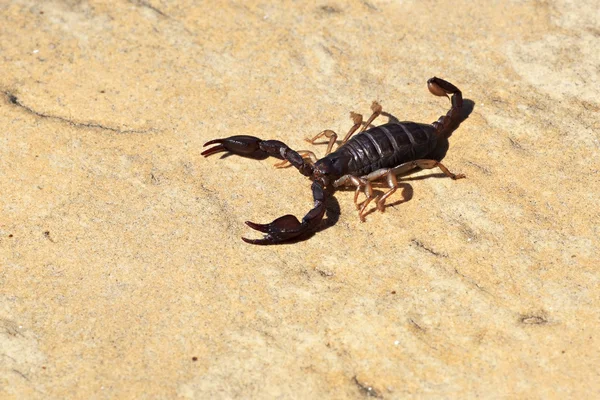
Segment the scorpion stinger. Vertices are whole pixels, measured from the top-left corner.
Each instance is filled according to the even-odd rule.
[[[448,97],[448,94],[452,94],[451,102],[452,106],[446,115],[441,116],[436,122],[432,123],[438,134],[446,135],[446,130],[451,126],[457,123],[460,116],[460,111],[463,104],[462,93],[456,86],[442,79],[434,77],[427,81],[428,88],[431,93],[437,96],[444,96]]]

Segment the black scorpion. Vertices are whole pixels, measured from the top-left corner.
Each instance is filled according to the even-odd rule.
[[[383,212],[385,208],[385,202],[398,188],[397,175],[404,174],[416,168],[429,169],[437,167],[454,180],[466,177],[461,174],[453,174],[435,158],[435,151],[439,141],[448,137],[451,132],[450,128],[459,121],[463,101],[461,91],[452,84],[442,79],[434,77],[427,81],[429,91],[436,96],[451,96],[451,109],[432,124],[423,124],[411,122],[392,122],[366,130],[374,119],[382,113],[382,107],[375,101],[372,107],[373,113],[357,136],[350,138],[362,125],[362,115],[351,113],[354,124],[337,149],[331,153],[338,134],[328,129],[307,140],[311,143],[324,136],[329,139],[326,156],[318,160],[312,151],[296,152],[278,140],[264,140],[251,136],[242,135],[208,141],[204,146],[218,144],[201,152],[204,157],[223,151],[256,159],[262,159],[271,156],[284,160],[277,167],[291,164],[313,181],[312,186],[314,206],[304,217],[301,222],[293,215],[285,215],[268,224],[259,224],[247,221],[248,226],[265,234],[262,239],[241,238],[247,243],[264,245],[281,243],[311,231],[320,224],[325,212],[325,200],[336,188],[352,185],[356,187],[354,199],[362,222],[367,207],[374,198],[378,209]],[[390,190],[375,198],[371,182],[385,177]],[[358,197],[362,189],[367,198],[359,205]]]

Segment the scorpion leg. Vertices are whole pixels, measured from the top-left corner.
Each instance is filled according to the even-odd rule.
[[[330,154],[335,143],[336,143],[338,136],[336,132],[332,130],[324,130],[312,138],[305,138],[305,141],[311,144],[315,144],[315,141],[323,137],[325,137],[329,139],[325,155]],[[352,112],[351,111],[350,116],[354,123],[344,138],[340,145],[345,143],[360,127],[362,125],[363,115]],[[317,158],[313,151],[303,150],[298,152],[305,158],[308,154],[313,164],[317,161]],[[274,166],[278,168],[283,168],[288,166],[289,162],[284,160]]]
[[[341,186],[350,182],[358,187],[355,193],[355,205],[360,208],[359,217],[364,223],[364,213],[367,206],[374,197],[370,182],[375,181],[385,176],[388,184],[389,190],[381,196],[376,199],[377,209],[381,212],[385,212],[385,203],[388,198],[397,191],[398,187],[397,175],[407,173],[416,168],[428,169],[432,169],[436,167],[440,168],[445,175],[455,180],[465,178],[465,174],[455,174],[451,172],[443,164],[436,160],[431,160],[421,159],[402,164],[392,169],[386,168],[377,170],[359,178],[349,175],[344,176],[334,183],[334,186]],[[357,202],[360,189],[364,186],[367,198],[361,207]]]
[[[315,144],[315,141],[323,137],[329,139],[325,155],[330,154],[337,140],[338,136],[336,132],[328,129],[321,132],[312,138],[305,138],[305,141],[311,144]],[[353,125],[345,136],[338,147],[346,143],[355,132],[361,127],[363,120],[363,115],[351,111],[350,117],[353,121]],[[363,127],[360,132],[365,131],[375,118],[381,114],[382,108],[378,102],[374,101],[371,107],[373,113]],[[280,166],[287,166],[284,161]]]
[[[314,144],[316,140],[324,136],[329,139],[328,144],[326,151],[326,155],[330,154],[337,140],[338,136],[336,132],[332,130],[324,130],[312,138],[308,138],[304,139],[309,143]],[[356,132],[360,127],[362,123],[363,119],[362,115],[352,112],[351,111],[350,117],[353,121],[353,125],[348,132],[344,138],[342,144],[346,142],[350,136]]]
[[[444,96],[448,97],[448,93],[452,95],[451,102],[452,106],[446,115],[441,116],[436,122],[432,123],[438,134],[443,134],[449,127],[455,123],[459,117],[463,102],[461,91],[454,85],[442,79],[434,77],[427,81],[428,88],[431,93],[437,96]]]
[[[362,125],[363,115],[352,112],[351,111],[350,116],[353,120],[354,124],[341,142],[340,146],[346,143],[350,138],[358,129]],[[369,126],[383,111],[381,105],[377,101],[373,101],[371,106],[372,114],[362,128],[359,133],[364,132]]]
[[[385,212],[385,205],[386,199],[396,192],[398,185],[396,174],[392,170],[388,170],[386,178],[387,178],[387,182],[390,189],[384,194],[379,198],[377,200],[377,207],[380,212]]]
[[[385,176],[388,184],[389,190],[381,196],[376,198],[377,209],[382,212],[386,211],[385,210],[385,202],[387,198],[397,191],[398,185],[396,175],[393,170],[388,168],[383,168],[370,173],[362,178],[370,182],[375,181]],[[364,213],[364,209],[360,212]]]
[[[327,145],[326,155],[330,153],[332,148],[335,143],[337,139],[337,133],[332,130],[324,130],[312,138],[310,139],[305,137],[305,141],[311,144],[314,144],[316,140],[324,136],[329,139],[328,146]]]
[[[377,101],[373,101],[372,105],[371,106],[372,114],[367,121],[359,133],[360,133],[364,132],[379,115],[381,115],[382,111],[383,111],[382,107]],[[342,144],[349,139],[349,136],[348,136]]]
[[[312,230],[319,224],[323,217],[325,212],[325,198],[326,194],[324,188],[320,182],[314,180],[312,187],[314,202],[314,206],[303,218],[301,222],[294,216],[289,214],[278,218],[268,224],[259,224],[248,221],[245,222],[249,227],[265,234],[262,239],[252,239],[242,238],[247,244],[268,245],[280,243],[295,238]]]
[[[326,155],[330,153],[332,148],[335,143],[337,139],[337,133],[331,130],[324,130],[312,138],[311,139],[307,138],[303,139],[307,142],[313,145],[315,141],[324,136],[329,139],[328,146],[326,151]],[[318,160],[314,152],[307,150],[302,150],[297,152],[304,158],[307,156],[309,156],[313,164]],[[273,166],[277,168],[284,168],[288,166],[289,162],[285,160]]]
[[[307,163],[299,153],[289,148],[285,143],[275,140],[263,140],[252,136],[242,135],[227,138],[211,140],[203,145],[207,146],[215,144],[218,145],[207,149],[200,154],[206,157],[216,153],[225,151],[242,156],[256,159],[260,159],[272,156],[287,161],[299,170],[304,176],[312,176],[313,166],[309,163]]]
[[[393,173],[396,175],[404,174],[418,167],[424,169],[432,169],[436,167],[440,168],[444,174],[454,180],[461,179],[467,177],[463,174],[455,174],[449,171],[443,164],[436,160],[421,159],[408,162],[400,165],[392,169]]]
[[[376,200],[378,210],[381,212],[385,212],[385,203],[388,198],[397,191],[398,187],[397,175],[408,172],[413,169],[418,167],[424,169],[431,169],[437,167],[441,169],[445,175],[455,180],[465,178],[465,174],[455,174],[449,171],[443,164],[436,160],[417,160],[399,165],[392,169],[382,169],[375,171],[364,177],[366,179],[370,181],[376,180],[385,175],[390,189]]]
[[[350,112],[350,117],[353,121],[353,125],[348,132],[342,141],[340,145],[340,146],[347,142],[352,135],[361,127],[363,120],[363,116],[360,114],[356,114],[358,113]]]
[[[344,175],[333,183],[334,187],[346,186],[350,184],[354,185],[356,188],[354,198],[354,202],[356,207],[359,212],[359,217],[362,222],[365,222],[364,213],[368,205],[374,197],[373,192],[372,186],[369,180],[364,177],[359,177],[352,175]],[[366,198],[360,205],[358,202],[358,197],[361,191],[361,188],[364,192]]]

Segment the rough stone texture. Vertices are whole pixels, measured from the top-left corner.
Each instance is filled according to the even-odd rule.
[[[600,26],[599,1],[533,0],[493,2],[390,0],[301,2],[117,0],[5,1],[0,7],[0,398],[280,398],[443,397],[591,398],[600,396],[600,280],[599,239]],[[454,182],[435,171],[422,171],[407,179],[384,214],[373,212],[360,224],[348,190],[329,202],[329,224],[308,240],[276,247],[254,247],[240,242],[240,235],[255,237],[243,221],[266,222],[289,212],[301,217],[311,206],[310,183],[293,169],[274,170],[273,161],[199,155],[204,142],[238,133],[283,140],[295,149],[307,148],[303,138],[328,128],[344,133],[349,127],[348,111],[367,113],[374,98],[397,118],[429,123],[448,110],[448,101],[429,95],[424,82],[434,74],[455,83],[475,105],[468,119],[454,132],[445,165],[469,178]]]

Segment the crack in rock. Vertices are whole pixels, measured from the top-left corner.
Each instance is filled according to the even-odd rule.
[[[169,18],[169,16],[159,9],[154,6],[148,2],[144,0],[129,0],[129,3],[133,4],[140,7],[147,8],[162,16],[166,18]]]
[[[415,238],[414,237],[411,241],[415,246],[424,250],[429,253],[438,257],[448,258],[448,254],[438,252],[433,249],[429,247],[419,240]]]
[[[356,375],[352,378],[353,383],[357,386],[360,392],[364,395],[368,397],[383,398],[383,396],[376,390],[371,386],[363,382],[359,381]]]
[[[56,120],[79,128],[93,128],[111,131],[122,134],[135,133],[145,133],[154,132],[155,129],[138,130],[132,129],[125,130],[92,122],[84,122],[72,120],[64,117],[43,113],[36,110],[24,104],[12,93],[8,91],[3,91],[4,94],[9,102],[14,105],[19,107],[27,112],[40,118]]]
[[[520,322],[527,325],[544,325],[549,323],[548,318],[542,313],[538,315],[534,314],[528,315],[520,315],[519,320]]]

